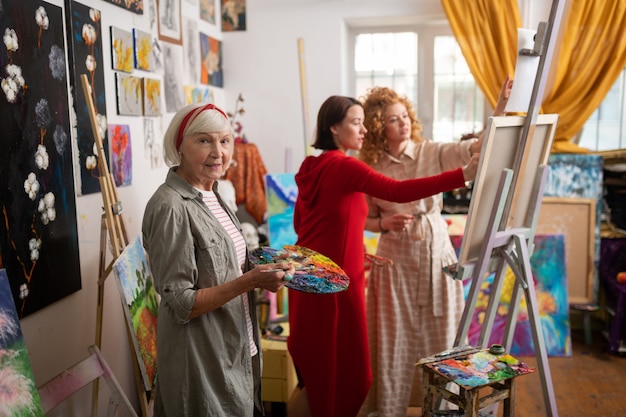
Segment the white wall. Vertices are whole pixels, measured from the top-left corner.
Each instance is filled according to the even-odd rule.
[[[347,26],[368,23],[387,23],[395,19],[405,22],[446,18],[439,0],[247,0],[247,31],[223,33],[217,28],[200,25],[201,29],[213,37],[223,40],[224,92],[217,91],[216,103],[233,112],[238,93],[244,93],[246,113],[240,119],[249,140],[257,145],[270,173],[296,172],[305,154],[305,141],[310,144],[318,108],[327,97],[334,94],[350,94],[347,79]],[[77,197],[77,212],[82,282],[81,290],[22,320],[21,324],[38,386],[88,355],[86,347],[95,342],[100,243],[101,194]],[[142,216],[145,203],[164,178],[167,168],[152,170],[144,154],[142,118],[116,116],[114,77],[110,53],[104,53],[108,122],[130,124],[133,147],[133,186],[117,188],[124,207],[123,216],[131,239],[140,234]],[[105,283],[102,352],[133,403],[138,407],[131,353],[115,278],[110,274]],[[150,32],[149,5],[155,0],[144,0],[146,14],[140,17],[101,0],[84,0],[90,5],[102,10],[103,48],[106,52],[110,43],[108,27],[112,25],[129,30],[134,27]],[[89,416],[91,389],[87,389],[53,411],[50,416]],[[297,43],[298,37],[303,39],[308,102],[309,130],[304,134],[300,87]],[[105,384],[100,384],[100,414],[105,415]],[[285,155],[292,152],[291,166],[286,166]],[[169,117],[163,117],[161,131],[165,129]],[[532,12],[532,7],[525,7],[526,14]],[[107,263],[112,260],[107,249]],[[54,4],[62,4],[61,0],[52,0]]]

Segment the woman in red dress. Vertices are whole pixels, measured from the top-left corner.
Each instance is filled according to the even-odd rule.
[[[306,247],[326,255],[342,267],[351,280],[347,291],[333,294],[314,294],[290,290],[288,298],[290,330],[288,348],[298,372],[300,391],[289,404],[288,416],[343,417],[356,416],[370,388],[372,377],[369,359],[365,306],[364,251],[363,232],[368,211],[365,194],[396,202],[408,202],[464,186],[466,181],[475,178],[479,155],[472,158],[468,166],[430,177],[400,181],[381,175],[359,160],[346,153],[361,149],[365,133],[363,108],[358,100],[341,96],[331,96],[322,105],[318,114],[316,137],[313,147],[322,151],[320,155],[306,157],[295,177],[298,191],[294,214],[294,227],[298,236],[297,245]]]

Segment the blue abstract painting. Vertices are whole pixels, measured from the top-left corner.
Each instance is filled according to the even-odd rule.
[[[295,176],[292,172],[285,174],[266,174],[267,211],[268,215],[268,224],[269,240],[270,246],[277,248],[281,248],[285,245],[294,245],[298,239],[293,226],[293,221],[294,209],[298,191],[295,181]]]

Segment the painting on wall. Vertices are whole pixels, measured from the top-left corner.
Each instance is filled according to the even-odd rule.
[[[186,85],[185,87],[184,85],[185,101],[186,104],[204,103],[214,103],[215,101],[212,91],[208,87],[194,86],[190,86]]]
[[[157,126],[154,119],[145,117],[143,120],[144,142],[144,155],[149,160],[151,169],[156,169],[162,167],[164,163],[162,155],[162,134],[156,132]]]
[[[556,357],[570,357],[572,353],[569,316],[569,308],[565,262],[565,240],[563,235],[535,235],[535,248],[531,256],[530,261],[542,330],[547,354]],[[525,297],[522,295],[510,354],[522,356],[534,356],[535,354]],[[503,282],[499,306],[494,321],[492,332],[488,344],[502,343],[513,287],[515,283],[515,276],[511,269],[507,268]],[[468,334],[469,344],[477,344],[479,339],[491,287],[495,274],[491,273],[483,282],[476,303],[476,308],[472,315]],[[462,236],[451,236],[453,245],[458,253],[461,246]],[[466,298],[470,290],[471,278],[463,281]]]
[[[144,5],[143,7],[144,0],[123,0],[125,1],[117,0],[104,0],[104,1],[115,5],[123,8],[137,14],[143,14]]]
[[[197,21],[196,19],[184,17],[183,47],[185,59],[184,60],[184,83],[193,85],[200,83],[200,51]]]
[[[246,31],[246,0],[221,0],[222,22],[222,30],[226,32],[233,31]]]
[[[151,272],[140,238],[138,237],[129,244],[115,261],[113,265],[113,270],[116,275],[128,328],[132,339],[146,391],[152,391],[156,380],[157,353],[156,348],[156,333],[158,310],[158,301]]]
[[[210,37],[200,31],[201,66],[201,83],[223,88],[222,52],[222,45],[221,41]]]
[[[268,220],[269,243],[271,247],[279,249],[286,245],[294,245],[298,239],[293,226],[293,216],[298,190],[293,172],[285,174],[270,174],[266,175],[267,210]]]
[[[143,112],[142,78],[131,75],[118,72],[115,75],[116,81],[117,109],[119,115],[136,116],[141,116]]]
[[[74,92],[73,103],[76,120],[75,130],[78,155],[75,161],[75,176],[78,195],[85,195],[100,192],[98,161],[98,153],[94,148],[95,142],[87,103],[80,75],[87,75],[91,91],[91,100],[93,104],[98,122],[99,134],[101,138],[106,156],[108,157],[106,98],[104,80],[104,67],[100,11],[86,6],[72,0],[67,6],[69,11],[66,15],[68,31],[68,44],[71,48],[68,53],[70,73],[70,85]]]
[[[162,112],[162,106],[161,81],[160,79],[156,79],[144,77],[142,80],[143,102],[143,116],[159,116]]]
[[[5,268],[0,270],[0,389],[3,398],[0,404],[0,416],[42,416],[43,412],[41,408],[40,399],[33,374],[29,355],[24,340]]]
[[[161,42],[164,65],[164,90],[166,111],[172,113],[177,111],[184,106],[184,93],[183,86],[180,75],[183,73],[183,51],[182,46],[172,44],[168,42]]]
[[[132,150],[130,133],[130,129],[129,125],[115,124],[109,125],[109,134],[111,145],[111,172],[117,187],[132,185]]]
[[[215,25],[216,23],[216,0],[199,0],[199,13],[200,19],[208,23]]]
[[[110,33],[112,57],[112,69],[122,71],[129,73],[133,71],[134,65],[133,37],[131,32],[117,27],[111,26],[110,29]]]
[[[4,11],[0,16],[0,33],[4,34],[3,42],[0,46],[0,66],[5,72],[1,76],[3,89],[0,95],[0,119],[2,123],[0,142],[0,249],[20,319],[80,290],[81,284],[76,208],[67,85],[64,24],[61,8],[42,1],[24,0],[16,3],[4,0],[2,6]]]
[[[152,37],[150,33],[133,28],[132,36],[133,34],[134,68],[146,71],[154,71],[152,47]]]
[[[181,0],[158,0],[157,3],[158,27],[159,39],[179,45],[182,44],[181,12]]]

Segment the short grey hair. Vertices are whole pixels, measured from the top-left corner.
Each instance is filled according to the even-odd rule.
[[[218,108],[202,110],[184,129],[183,137],[202,132],[210,133],[228,130],[232,138],[231,144],[234,148],[234,132],[229,119]],[[196,103],[184,107],[177,112],[172,119],[164,135],[163,142],[163,151],[165,163],[170,167],[181,165],[180,155],[176,145],[180,126],[186,116],[200,108],[207,106],[207,103]]]

